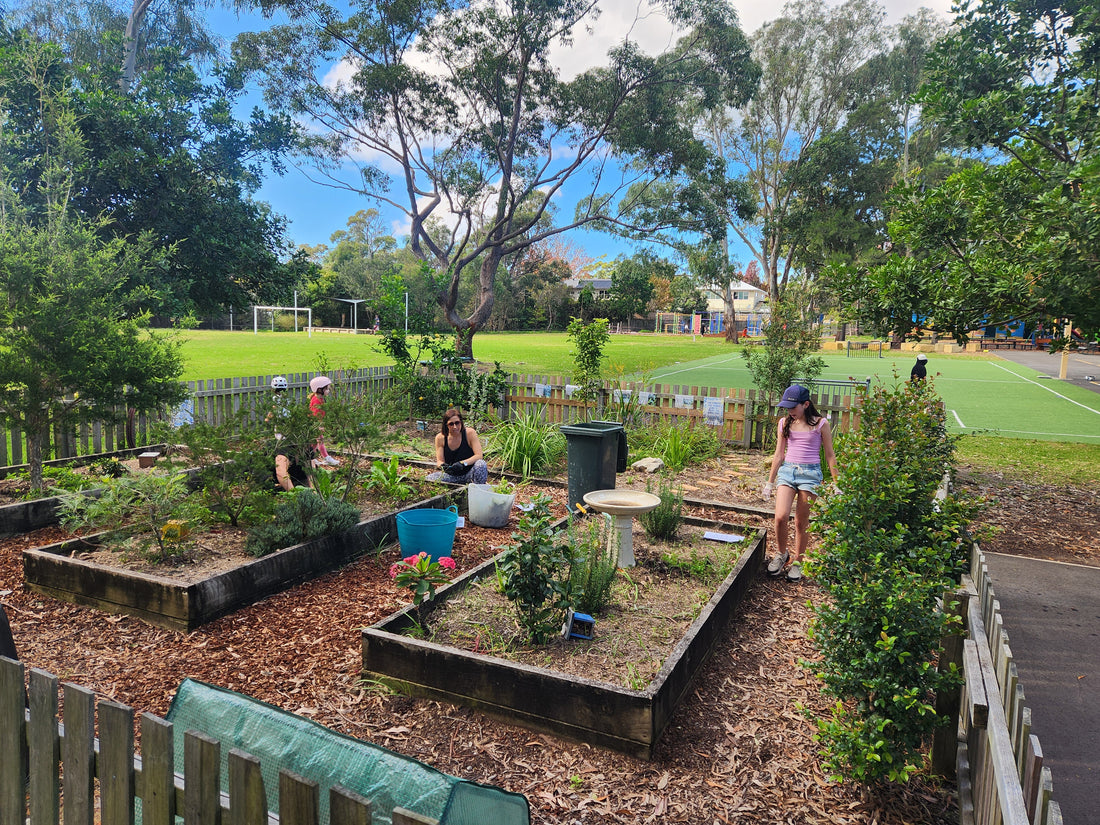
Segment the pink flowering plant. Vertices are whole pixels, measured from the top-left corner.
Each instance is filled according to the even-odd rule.
[[[392,565],[389,572],[398,587],[406,587],[412,591],[413,604],[418,607],[425,601],[434,598],[436,586],[450,583],[449,573],[455,569],[455,561],[450,557],[441,557],[436,561],[423,551],[418,554],[407,557]]]

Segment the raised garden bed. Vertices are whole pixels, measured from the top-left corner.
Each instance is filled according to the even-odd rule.
[[[107,612],[134,615],[154,625],[186,632],[298,583],[340,567],[362,555],[392,542],[397,534],[396,514],[406,509],[444,507],[454,502],[463,508],[465,490],[461,489],[415,503],[360,523],[347,532],[287,548],[200,580],[186,583],[167,577],[99,564],[73,557],[74,551],[86,549],[90,536],[23,551],[23,577],[28,590],[69,602],[91,606]]]
[[[693,680],[755,578],[765,555],[765,531],[751,528],[735,528],[747,536],[745,547],[728,575],[674,648],[653,680],[643,690],[632,690],[606,683],[421,640],[404,634],[416,625],[412,605],[363,631],[363,668],[366,676],[399,682],[412,693],[476,708],[505,721],[649,759],[679,703],[687,696]],[[493,575],[495,558],[480,565],[437,593],[437,604],[455,597],[480,578]],[[726,530],[732,525],[691,519],[688,522]]]

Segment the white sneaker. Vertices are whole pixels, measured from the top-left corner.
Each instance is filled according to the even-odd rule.
[[[781,555],[774,556],[769,562],[767,569],[768,574],[774,576],[780,575],[789,557],[789,553],[786,552]]]
[[[322,463],[328,466],[337,466],[341,463],[337,459],[330,455],[329,455],[322,458]]]
[[[801,562],[793,562],[787,572],[787,580],[794,582],[800,581],[803,577],[802,566]]]

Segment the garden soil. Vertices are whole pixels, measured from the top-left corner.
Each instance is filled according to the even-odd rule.
[[[467,708],[390,694],[361,681],[360,631],[407,603],[386,573],[396,552],[364,559],[185,634],[156,628],[130,617],[109,615],[30,594],[22,588],[20,552],[62,537],[61,531],[49,529],[0,542],[0,600],[7,611],[23,662],[93,690],[98,696],[163,716],[181,679],[192,677],[242,692],[347,733],[420,759],[445,772],[526,794],[536,823],[952,823],[958,820],[953,787],[919,775],[906,786],[870,790],[828,779],[813,741],[814,723],[804,714],[827,715],[829,703],[805,663],[815,656],[806,638],[811,603],[821,596],[811,581],[794,584],[761,576],[648,762],[504,724]],[[994,532],[984,543],[987,550],[1100,565],[1100,512],[1094,492],[1072,488],[1034,488],[994,476],[962,473],[962,485],[989,498],[991,506],[982,519]],[[737,453],[679,474],[689,497],[761,506],[757,493],[767,468],[764,455]],[[479,534],[477,528],[459,531],[454,554],[462,573],[507,543],[508,529]],[[628,473],[620,477],[622,486],[645,486]],[[767,518],[739,520],[767,526]],[[708,517],[706,506],[691,513]]]

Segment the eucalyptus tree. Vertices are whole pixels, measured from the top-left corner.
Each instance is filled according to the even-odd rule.
[[[472,355],[472,335],[486,324],[494,304],[494,286],[502,261],[529,246],[577,227],[594,224],[643,227],[616,210],[617,196],[631,181],[619,160],[636,158],[644,169],[664,174],[707,164],[706,148],[679,118],[676,102],[690,96],[700,109],[743,104],[756,77],[748,47],[729,2],[697,3],[663,0],[671,30],[685,32],[674,48],[652,57],[627,39],[610,51],[607,64],[568,79],[552,62],[552,48],[570,42],[596,23],[598,0],[550,0],[540,3],[505,0],[452,4],[443,0],[360,1],[337,7],[315,0],[261,0],[264,12],[289,14],[291,22],[237,38],[235,55],[261,73],[268,104],[308,120],[312,135],[301,147],[330,184],[347,187],[405,214],[412,251],[436,270],[436,299],[457,335],[460,354]],[[555,225],[540,226],[544,214],[569,182],[589,187],[574,214]],[[478,272],[473,311],[460,315],[463,272],[473,266]],[[449,229],[442,239],[429,230],[433,218]],[[352,179],[340,176],[346,165],[360,164]]]

